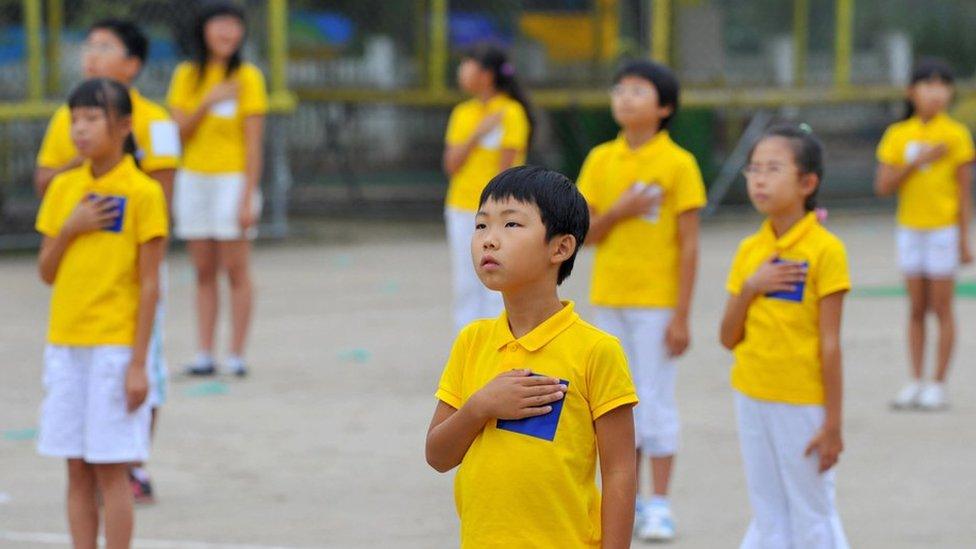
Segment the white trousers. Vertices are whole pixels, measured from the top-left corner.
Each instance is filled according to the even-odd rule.
[[[447,208],[445,214],[448,241],[450,250],[453,285],[453,298],[455,331],[459,331],[472,321],[484,318],[494,318],[501,314],[504,307],[501,293],[489,290],[482,284],[475,271],[471,254],[471,241],[475,224],[475,213]]]
[[[803,406],[757,400],[736,392],[736,405],[740,442],[753,517],[740,549],[844,549],[849,548],[835,504],[835,477],[833,469],[820,475],[817,455],[803,456],[806,447],[821,427],[824,419],[823,406]]]
[[[669,357],[665,343],[665,334],[674,312],[670,309],[652,308],[613,308],[597,307],[594,318],[597,326],[617,337],[623,345],[639,400],[634,412],[638,449],[652,457],[664,457],[676,454],[679,440],[680,425],[675,396],[677,366],[675,361]]]

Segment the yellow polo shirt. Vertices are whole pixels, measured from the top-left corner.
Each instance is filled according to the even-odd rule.
[[[914,159],[922,147],[943,144],[948,148],[946,154],[936,161],[913,172],[899,188],[897,219],[899,224],[905,227],[918,230],[929,230],[951,226],[958,223],[959,205],[957,167],[974,161],[974,147],[971,134],[965,126],[944,113],[940,113],[926,123],[916,116],[889,126],[877,148],[877,160],[881,163],[897,167],[904,166]]]
[[[141,169],[147,173],[160,170],[177,168],[179,163],[180,147],[178,127],[164,108],[142,96],[136,88],[129,88],[132,105],[132,131],[137,150],[136,155]],[[71,138],[71,111],[66,104],[58,108],[49,123],[36,160],[38,167],[57,169],[62,168],[77,157],[78,153]]]
[[[196,128],[195,132],[184,145],[183,168],[202,173],[242,173],[246,166],[244,134],[244,119],[250,116],[265,115],[269,109],[264,77],[257,67],[249,63],[243,63],[229,78],[239,84],[238,98],[221,102],[213,106]],[[169,107],[190,114],[194,113],[213,87],[225,80],[225,67],[212,64],[205,67],[202,81],[198,80],[198,69],[194,63],[185,62],[178,65],[173,75],[167,97]]]
[[[706,204],[705,188],[699,168],[693,155],[676,144],[664,130],[638,149],[631,149],[622,135],[593,149],[585,161],[577,181],[578,187],[590,206],[598,215],[607,212],[634,184],[656,185],[662,197],[659,209],[650,218],[634,217],[617,223],[597,246],[590,295],[593,305],[608,307],[650,307],[673,308],[677,305],[679,286],[679,263],[678,216],[684,212],[700,208]]]
[[[758,232],[742,241],[734,258],[727,281],[727,290],[733,295],[738,295],[747,279],[774,253],[783,261],[806,262],[808,269],[803,288],[791,296],[760,296],[751,303],[746,316],[744,338],[734,349],[735,362],[731,376],[733,388],[754,399],[801,405],[818,405],[824,402],[820,352],[819,301],[826,296],[851,289],[846,253],[842,242],[818,223],[814,214],[810,212],[780,238],[776,237],[770,224],[767,220]]]
[[[490,180],[500,172],[501,153],[503,149],[513,149],[518,151],[512,166],[524,165],[530,132],[529,121],[522,104],[501,92],[486,103],[474,98],[455,106],[450,116],[445,139],[448,146],[460,145],[468,140],[486,115],[502,112],[502,120],[495,130],[484,136],[474,148],[458,171],[451,177],[445,206],[463,211],[476,212],[482,191]]]
[[[461,523],[461,544],[462,548],[505,547],[559,548],[601,547],[601,499],[595,480],[598,447],[593,421],[619,406],[636,404],[637,396],[619,340],[579,319],[572,302],[565,302],[563,309],[519,339],[513,338],[505,312],[497,319],[479,320],[467,326],[457,337],[435,396],[457,410],[476,392],[502,372],[522,368],[568,381],[568,390],[558,414],[556,410],[536,421],[549,424],[551,439],[524,433],[532,428],[528,422],[489,422],[467,451],[455,477],[455,500]]]
[[[88,162],[75,169],[64,172],[54,178],[43,199],[36,221],[36,230],[48,237],[56,237],[79,202],[91,193],[124,199],[122,220],[114,230],[97,230],[80,235],[70,243],[61,261],[53,286],[50,308],[48,342],[57,345],[91,346],[98,345],[133,345],[140,293],[138,261],[139,246],[153,239],[168,236],[167,207],[161,186],[137,167],[131,156],[126,156],[118,165],[101,177],[93,179]]]

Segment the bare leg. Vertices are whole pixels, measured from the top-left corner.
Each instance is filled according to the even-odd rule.
[[[668,496],[671,477],[673,468],[674,456],[650,457],[651,477],[651,486],[653,495],[664,497]]]
[[[104,502],[106,549],[126,549],[130,548],[134,525],[133,501],[131,488],[129,482],[127,464],[99,464],[94,466],[96,480]]]
[[[243,357],[251,319],[253,304],[253,284],[250,272],[250,242],[246,240],[223,241],[218,244],[221,268],[227,271],[230,285],[231,297],[232,329],[231,353],[239,357]]]
[[[99,517],[96,496],[96,478],[94,468],[80,459],[67,459],[68,477],[67,511],[70,531],[74,549],[96,549]]]
[[[197,292],[196,299],[198,338],[199,351],[213,354],[214,340],[219,302],[219,296],[217,280],[217,242],[210,240],[190,240],[187,245],[196,273]]]
[[[924,369],[924,353],[926,334],[925,324],[927,311],[929,307],[927,289],[929,280],[919,277],[908,277],[906,281],[910,304],[909,339],[909,348],[913,380],[921,381]]]
[[[953,307],[954,279],[938,279],[929,281],[929,296],[931,307],[938,318],[940,330],[939,334],[935,381],[942,384],[946,379],[954,347],[956,327]]]

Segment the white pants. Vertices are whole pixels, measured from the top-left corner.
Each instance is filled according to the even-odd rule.
[[[82,459],[89,463],[125,463],[145,461],[148,455],[147,426],[149,422],[150,409],[147,402],[131,413],[127,410],[125,379],[131,356],[131,348],[124,346],[96,346],[92,347],[47,345],[44,354],[44,378],[45,397],[42,404],[38,438],[38,452],[43,455],[71,459]]]
[[[959,231],[957,226],[952,226],[931,230],[917,230],[899,226],[896,231],[896,237],[899,267],[904,275],[909,277],[950,278],[954,276],[959,264]]]
[[[455,330],[459,331],[472,321],[484,318],[494,318],[501,314],[504,306],[501,294],[485,287],[477,276],[474,267],[471,254],[471,241],[475,224],[475,213],[447,208],[445,214],[448,241],[450,249],[453,281],[454,315]]]
[[[824,418],[823,406],[803,406],[757,400],[736,392],[736,405],[739,435],[753,517],[740,549],[846,549],[848,545],[835,504],[835,482],[833,469],[821,475],[818,471],[819,456],[804,456],[805,448],[822,426]]]
[[[183,169],[177,172],[174,185],[173,209],[175,225],[174,230],[175,236],[184,240],[223,240],[228,241],[244,239],[253,240],[257,235],[257,229],[254,225],[245,232],[241,230],[239,219],[240,206],[245,186],[244,173],[236,173],[206,174]],[[259,217],[261,212],[262,200],[260,192],[256,191],[252,202],[255,214]]]
[[[650,308],[611,308],[597,307],[594,318],[597,326],[617,337],[622,343],[637,391],[639,402],[635,409],[635,420],[638,449],[652,457],[665,457],[676,454],[679,440],[680,424],[675,398],[676,375],[677,370],[675,361],[669,357],[665,343],[665,334],[673,313],[672,309]]]

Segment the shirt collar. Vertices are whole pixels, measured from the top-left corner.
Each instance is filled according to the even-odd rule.
[[[492,348],[498,350],[514,342],[532,353],[541,348],[578,320],[579,316],[574,310],[574,301],[563,301],[563,308],[528,333],[517,339],[513,335],[509,326],[507,312],[503,312],[494,322],[491,335]]]
[[[93,178],[91,171],[91,164],[90,160],[86,160],[83,164],[83,172],[89,182],[96,184],[113,179],[120,174],[136,169],[135,162],[131,155],[126,154],[121,161],[108,172],[97,178]]]
[[[778,238],[776,236],[771,223],[768,219],[763,223],[762,231],[767,239],[773,241],[777,250],[784,250],[793,246],[818,223],[815,212],[809,212],[790,228],[785,234]]]
[[[615,141],[615,146],[618,154],[623,155],[630,154],[642,156],[655,154],[663,147],[671,141],[667,130],[660,130],[649,140],[636,149],[632,149],[621,131]]]

